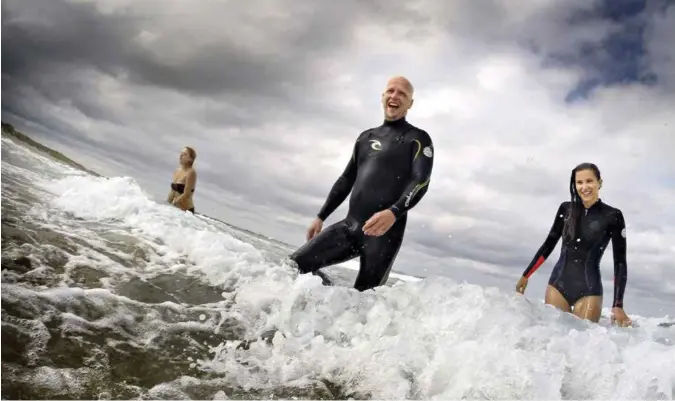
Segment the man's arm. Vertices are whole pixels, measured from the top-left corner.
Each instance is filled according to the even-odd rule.
[[[344,171],[334,184],[325,202],[317,215],[318,218],[324,221],[339,207],[346,198],[350,192],[356,179],[357,171],[357,151],[358,139],[354,146],[351,157]]]
[[[406,187],[402,196],[389,208],[397,218],[416,206],[426,193],[428,189],[433,167],[434,148],[433,143],[429,135],[423,131],[418,131],[421,133],[413,140],[412,173],[411,178]]]

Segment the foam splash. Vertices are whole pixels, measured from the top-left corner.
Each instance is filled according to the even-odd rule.
[[[449,279],[436,278],[407,282],[363,293],[345,287],[323,287],[317,277],[296,274],[265,259],[258,249],[229,235],[211,223],[151,201],[130,178],[69,177],[46,185],[56,196],[52,206],[91,221],[105,221],[130,227],[137,236],[162,239],[160,259],[184,254],[213,285],[233,285],[234,307],[222,313],[221,318],[234,317],[245,323],[250,337],[273,333],[271,341],[254,341],[246,350],[228,341],[212,349],[213,358],[197,361],[200,368],[219,374],[232,385],[254,389],[304,384],[321,378],[344,387],[346,395],[380,398],[545,398],[549,399],[614,398],[671,399],[675,394],[675,351],[673,330],[656,326],[661,320],[636,317],[641,327],[624,330],[604,323],[592,324],[513,294],[505,294],[496,289],[456,283]]]
[[[656,342],[664,332],[651,322],[639,329],[623,329],[587,323],[543,305],[530,303],[523,298],[472,285],[459,285],[447,279],[425,279],[419,283],[403,283],[368,294],[359,295],[346,288],[324,288],[298,280],[293,288],[265,318],[268,325],[277,329],[271,346],[261,341],[245,351],[226,347],[215,348],[215,358],[202,365],[234,379],[241,386],[277,386],[284,382],[319,376],[338,383],[347,383],[355,393],[376,398],[511,398],[650,398],[671,397],[675,378],[675,348],[671,345]],[[254,373],[243,366],[256,366]],[[636,360],[635,355],[642,355],[642,361]]]
[[[150,200],[134,180],[127,177],[101,178],[73,176],[44,183],[43,187],[57,195],[51,203],[54,207],[90,221],[113,224],[130,229],[135,236],[151,243],[160,260],[155,265],[163,267],[173,265],[172,261],[182,256],[189,263],[188,272],[198,272],[207,276],[211,284],[228,286],[233,283],[253,279],[259,275],[276,275],[282,269],[266,261],[261,251],[250,244],[239,240],[215,225],[169,205],[160,205]],[[157,239],[162,241],[157,245]]]

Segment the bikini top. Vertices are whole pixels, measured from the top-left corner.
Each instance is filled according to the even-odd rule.
[[[183,194],[185,188],[185,184],[183,183],[171,183],[171,189],[181,194]],[[196,191],[195,190],[193,187],[192,192]]]

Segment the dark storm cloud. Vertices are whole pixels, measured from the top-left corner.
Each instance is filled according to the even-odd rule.
[[[675,89],[675,60],[675,47],[672,43],[675,36],[675,6],[675,2],[669,1],[666,5],[656,2],[661,7],[656,7],[652,13],[653,22],[647,26],[645,34],[647,57],[652,68],[657,73],[659,85],[666,87],[672,90]],[[654,4],[650,2],[650,6]]]
[[[160,10],[144,11],[125,8],[121,11],[104,13],[92,2],[36,1],[3,1],[3,110],[31,119],[44,121],[44,115],[33,109],[43,102],[72,107],[91,119],[129,127],[154,118],[155,114],[137,115],[130,122],[128,113],[116,112],[107,102],[105,89],[95,88],[96,73],[103,73],[132,85],[153,86],[200,97],[193,100],[198,103],[205,99],[203,107],[194,109],[184,118],[196,120],[205,127],[215,128],[260,126],[269,121],[324,114],[331,104],[312,94],[323,90],[322,81],[331,73],[318,61],[335,56],[350,39],[355,21],[347,4],[320,3],[311,8],[294,6],[283,10],[292,17],[278,22],[274,17],[257,16],[253,9],[238,13],[222,4],[208,2],[197,8],[186,7],[174,16]],[[271,51],[260,51],[239,43],[239,39],[227,34],[230,27],[250,25],[265,25],[265,34],[273,40]],[[404,14],[394,9],[381,7],[381,2],[348,4],[363,9],[354,15],[363,17],[375,13],[377,19],[394,19],[399,23],[415,21],[415,13]],[[126,108],[140,110],[166,102],[156,96],[144,104],[132,99]],[[140,39],[149,29],[158,38],[145,46]],[[257,145],[280,149],[275,141],[267,141],[263,134]],[[28,92],[37,98],[27,100],[30,104],[15,105],[13,100],[28,96]],[[214,30],[199,34],[198,26],[202,20]],[[224,18],[222,22],[207,18],[209,11]],[[172,27],[176,17],[181,19],[182,29]],[[187,48],[191,51],[187,56],[174,56]],[[355,121],[353,116],[345,115],[342,122]],[[277,135],[272,128],[266,135]]]
[[[154,29],[146,23],[148,18],[167,17],[159,9],[148,15],[131,11],[102,13],[94,3],[53,0],[3,1],[3,55],[7,61],[3,66],[3,72],[20,81],[37,78],[38,74],[48,73],[60,64],[72,66],[89,66],[114,76],[126,76],[135,83],[155,85],[197,95],[242,94],[264,97],[272,96],[287,100],[291,94],[299,95],[311,87],[312,78],[323,73],[313,62],[314,58],[340,50],[351,38],[353,24],[367,16],[382,20],[395,18],[397,23],[415,23],[416,15],[385,6],[383,2],[315,3],[312,8],[294,3],[282,11],[295,18],[276,20],[273,15],[258,17],[251,11],[242,13],[239,21],[223,21],[223,25],[212,26],[219,31],[203,33],[189,31],[210,11],[225,17],[230,13],[238,15],[229,5],[207,2],[200,7],[185,7],[180,14],[172,17],[181,19],[185,29],[172,29],[167,26],[157,28],[159,38],[145,48],[138,39],[146,29]],[[238,40],[227,34],[227,22],[262,25],[282,47],[261,54],[238,44]],[[189,56],[166,61],[177,49],[173,40],[184,46],[193,46]],[[210,43],[209,34],[222,39],[216,43]],[[60,88],[48,85],[59,93]]]
[[[461,1],[435,5],[434,9],[439,15],[441,23],[465,41],[483,47],[502,48],[511,47],[515,43],[541,57],[543,66],[577,68],[581,73],[576,84],[567,91],[567,101],[584,99],[600,87],[625,84],[635,82],[650,86],[670,75],[661,76],[664,71],[658,71],[650,60],[648,39],[656,23],[675,3],[669,0],[620,0],[574,0],[562,2],[551,2],[541,7],[514,8],[509,2],[495,0],[482,2],[478,8]]]
[[[662,80],[667,80],[670,74],[657,70],[658,66],[651,62],[649,49],[649,35],[658,21],[674,3],[669,0],[624,0],[620,1],[598,0],[578,8],[567,7],[565,12],[559,14],[564,23],[558,27],[566,27],[575,40],[564,46],[556,46],[554,41],[543,42],[534,38],[530,43],[537,52],[543,56],[545,65],[563,65],[567,67],[579,68],[583,72],[576,85],[568,92],[566,100],[571,102],[587,98],[600,87],[635,83],[651,86]],[[583,32],[594,32],[595,27],[606,27],[591,36]]]
[[[104,70],[116,66],[126,57],[123,45],[131,40],[135,32],[134,23],[128,16],[110,15],[103,17],[97,13],[95,5],[90,3],[73,3],[61,1],[4,1],[2,5],[2,30],[3,74],[8,74],[17,79],[29,79],[40,73],[50,71],[57,64],[89,64]]]
[[[216,46],[203,46],[198,53],[177,65],[164,63],[135,40],[143,28],[143,18],[129,13],[100,13],[93,3],[73,3],[55,0],[22,2],[15,1],[3,2],[3,57],[9,61],[3,67],[3,72],[18,80],[34,79],[37,74],[48,73],[60,64],[74,67],[88,66],[114,76],[125,74],[133,81],[139,84],[151,84],[203,95],[211,95],[223,92],[257,92],[252,87],[261,88],[268,94],[281,92],[280,82],[275,82],[277,77],[284,76],[287,80],[300,79],[306,71],[299,67],[273,73],[275,69],[284,67],[283,59],[261,59],[253,54],[244,53],[233,44],[221,43]],[[58,86],[44,85],[60,94]]]
[[[553,54],[552,57],[565,60],[570,64],[584,67],[588,73],[569,94],[568,100],[573,100],[585,97],[600,85],[624,84],[631,82],[639,82],[646,85],[654,85],[658,77],[651,67],[646,58],[646,44],[644,35],[656,9],[666,6],[666,2],[652,1],[650,8],[645,0],[611,1],[603,0],[597,7],[574,15],[571,24],[572,28],[578,22],[592,23],[599,20],[609,20],[617,24],[610,35],[595,43],[589,41],[580,45],[574,54]]]

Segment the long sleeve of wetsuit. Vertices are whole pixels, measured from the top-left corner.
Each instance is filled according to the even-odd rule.
[[[623,308],[623,300],[627,279],[627,262],[626,255],[627,251],[626,228],[624,216],[620,210],[616,214],[615,218],[616,218],[612,232],[612,241],[614,268],[614,290],[613,307]]]
[[[566,210],[566,201],[560,204],[558,209],[551,228],[547,237],[536,253],[528,266],[523,273],[523,277],[529,278],[545,261],[550,255],[555,248],[563,232]]]
[[[420,130],[413,140],[412,159],[412,172],[411,177],[402,195],[390,208],[397,218],[416,206],[426,193],[428,189],[433,167],[434,148],[433,143],[429,135],[425,132]]]
[[[354,146],[351,158],[342,174],[336,181],[331,189],[327,198],[322,207],[317,215],[324,222],[344,201],[349,194],[355,182],[357,174],[357,156],[356,152],[358,143],[358,139]]]

